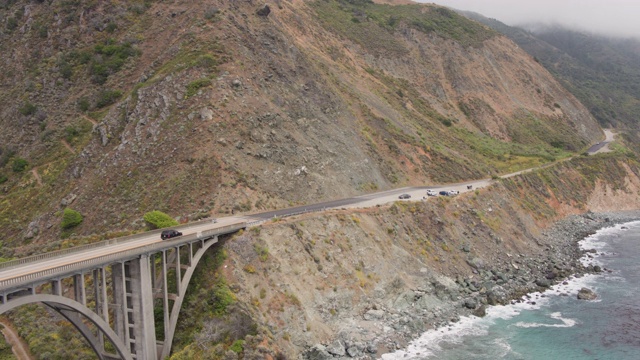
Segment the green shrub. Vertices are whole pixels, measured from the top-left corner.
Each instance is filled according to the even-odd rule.
[[[446,118],[441,118],[443,119],[439,119],[441,123],[447,127],[451,127],[452,126],[452,122],[451,120]]]
[[[15,158],[13,162],[13,164],[12,168],[14,172],[18,173],[23,171],[27,168],[29,164],[28,164],[27,160],[20,158]]]
[[[243,350],[244,340],[238,339],[228,348],[238,354],[242,353]]]
[[[204,79],[199,79],[188,84],[187,87],[186,95],[185,95],[187,98],[192,96],[196,94],[198,91],[200,89],[208,86],[211,85],[211,81],[209,79],[203,78]]]
[[[78,109],[83,112],[87,112],[90,108],[90,104],[88,99],[84,97],[83,97],[78,100],[77,105]]]
[[[113,34],[118,27],[116,23],[111,22],[109,23],[108,23],[105,29],[109,34]]]
[[[122,92],[118,90],[104,90],[98,95],[98,99],[96,103],[96,108],[101,108],[106,106],[111,105],[117,101],[122,95]]]
[[[6,24],[6,28],[10,33],[18,27],[18,21],[16,18],[12,17],[8,19]]]
[[[116,44],[114,39],[109,39],[103,43],[97,44],[94,48],[94,54],[90,69],[93,81],[99,84],[103,84],[107,81],[108,76],[119,71],[129,57],[136,56],[138,52],[130,43]]]
[[[63,220],[62,218],[61,228],[65,230],[68,229],[75,227],[80,224],[83,220],[83,219],[82,215],[78,212],[74,210],[69,208],[65,208],[63,214]]]
[[[227,313],[227,308],[234,303],[236,299],[226,282],[223,278],[218,278],[211,291],[209,295],[210,302],[212,306],[212,314],[219,316]]]
[[[64,130],[65,135],[65,139],[68,143],[72,143],[76,137],[80,136],[80,132],[78,128],[74,126],[66,126]]]
[[[0,184],[2,184],[6,182],[7,180],[8,182],[8,177],[6,175],[2,174],[0,174]]]
[[[154,210],[145,214],[143,217],[144,219],[152,229],[156,229],[169,227],[179,225],[179,223],[168,215],[158,210]]]
[[[37,107],[33,104],[28,101],[27,101],[19,108],[19,112],[23,115],[27,116],[35,114]]]

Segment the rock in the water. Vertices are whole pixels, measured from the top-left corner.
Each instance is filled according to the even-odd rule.
[[[592,290],[583,287],[583,288],[580,289],[578,293],[577,298],[581,300],[594,300],[598,297],[597,296]]]
[[[473,315],[480,317],[484,317],[486,314],[486,306],[484,305],[482,305],[473,311]]]

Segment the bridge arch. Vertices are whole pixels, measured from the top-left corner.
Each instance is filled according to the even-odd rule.
[[[201,231],[166,241],[160,241],[127,249],[119,249],[109,252],[109,247],[116,247],[125,241],[112,241],[69,253],[65,252],[39,255],[0,266],[0,298],[0,314],[25,305],[39,303],[54,310],[73,325],[85,338],[101,360],[143,359],[147,360],[166,359],[170,354],[179,315],[190,282],[198,265],[206,252],[218,241],[220,235],[229,235],[247,227],[247,223],[242,221]],[[62,264],[27,273],[22,269],[37,261],[51,258]],[[99,247],[102,254],[83,257],[75,255],[83,251],[92,251]],[[164,336],[155,334],[162,323]],[[105,348],[105,343],[113,343],[113,348]],[[71,298],[64,296],[65,290],[69,290]],[[159,310],[163,315],[163,319],[158,318]]]
[[[169,357],[181,308],[183,302],[192,277],[198,264],[208,249],[218,242],[217,238],[207,240],[203,241],[202,245],[193,256],[191,262],[191,266],[188,267],[181,281],[181,285],[178,291],[179,293],[173,306],[169,318],[169,323],[164,325],[169,327],[166,332],[164,344],[160,358],[161,360]]]
[[[59,295],[41,294],[33,294],[28,296],[24,296],[0,305],[0,315],[6,312],[25,305],[41,303],[54,310],[70,322],[76,327],[89,343],[97,355],[99,359],[104,360],[108,359],[103,352],[101,347],[99,338],[93,334],[83,321],[82,316],[96,326],[99,331],[111,341],[121,359],[126,360],[133,360],[130,351],[111,328],[99,315],[89,308],[74,300]]]

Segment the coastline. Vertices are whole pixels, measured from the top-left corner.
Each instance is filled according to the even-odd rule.
[[[535,295],[550,289],[568,279],[582,277],[588,274],[596,275],[605,270],[596,265],[584,263],[580,260],[591,251],[580,248],[579,242],[600,229],[623,223],[640,220],[640,210],[596,213],[589,212],[579,215],[572,215],[559,221],[543,232],[539,238],[532,240],[545,249],[544,256],[515,256],[499,264],[484,265],[469,263],[474,269],[474,279],[458,277],[455,282],[437,281],[431,289],[415,289],[409,295],[415,302],[410,306],[397,306],[407,297],[405,293],[387,308],[369,310],[363,315],[365,320],[377,321],[380,326],[389,330],[373,339],[360,342],[339,338],[328,344],[316,344],[305,352],[304,358],[322,360],[340,358],[377,359],[396,359],[407,355],[402,351],[428,331],[444,333],[453,327],[466,325],[460,323],[469,321],[471,315],[483,317],[497,305],[518,304],[525,306],[535,306],[540,297]],[[443,301],[438,302],[430,301],[436,298]]]

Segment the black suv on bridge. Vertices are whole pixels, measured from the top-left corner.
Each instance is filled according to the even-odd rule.
[[[162,231],[161,235],[161,239],[164,240],[175,237],[184,235],[182,234],[183,233],[172,229],[168,230],[166,230]]]

